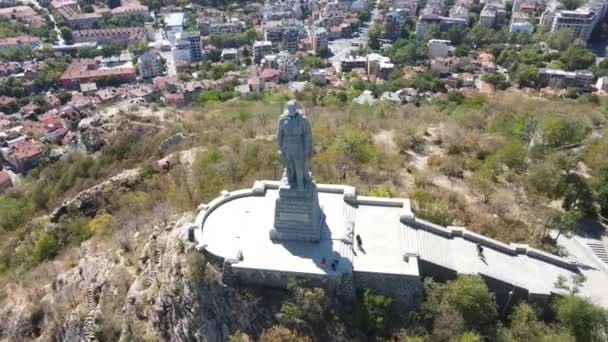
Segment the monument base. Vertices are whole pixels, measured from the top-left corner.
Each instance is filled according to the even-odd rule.
[[[316,184],[312,181],[307,182],[303,190],[298,190],[296,186],[291,187],[284,178],[279,190],[279,196],[275,203],[274,225],[270,231],[270,238],[273,240],[289,240],[318,242],[320,239],[322,220],[322,214],[319,206],[318,195]]]

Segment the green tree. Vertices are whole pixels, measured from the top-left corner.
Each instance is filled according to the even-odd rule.
[[[518,140],[514,139],[510,139],[499,149],[496,151],[495,155],[490,158],[493,159],[497,162],[505,165],[512,169],[525,169],[526,164],[525,159],[527,155],[527,152],[525,144]]]
[[[307,336],[302,336],[286,327],[278,325],[276,325],[264,330],[260,336],[259,342],[312,342],[311,338]]]
[[[489,290],[482,278],[479,276],[463,275],[459,275],[457,279],[449,284],[445,296],[446,302],[460,312],[465,322],[467,327],[481,331],[483,331],[495,323],[497,316],[497,307],[494,296]]]
[[[89,229],[88,225],[90,220],[85,216],[81,213],[74,209],[69,209],[69,212],[61,217],[59,221],[59,224],[64,235],[61,240],[71,244],[78,245],[82,242],[88,239],[92,236],[92,232]]]
[[[550,115],[546,115],[540,123],[544,145],[548,147],[557,147],[580,142],[588,135],[590,128],[586,123],[578,119],[566,116]]]
[[[597,180],[596,191],[596,198],[599,208],[599,212],[603,217],[608,218],[608,169],[603,169],[600,174]]]
[[[575,173],[572,173],[567,176],[566,181],[567,184],[562,205],[563,208],[568,211],[572,210],[577,211],[583,216],[594,217],[596,216],[594,201],[594,194],[586,179]]]
[[[560,60],[566,66],[567,70],[579,70],[586,69],[594,65],[596,60],[595,54],[590,50],[584,46],[580,44],[571,44],[562,54]]]
[[[45,260],[54,258],[58,253],[60,249],[60,243],[52,234],[48,232],[43,231],[38,233],[35,242],[34,247],[32,251],[31,257],[34,264],[40,263]]]
[[[497,72],[491,72],[487,73],[482,74],[482,80],[487,83],[491,84],[498,89],[504,90],[510,86],[510,83],[507,81],[506,76],[501,73]]]
[[[517,81],[521,87],[536,87],[538,80],[538,73],[539,71],[537,67],[533,65],[527,65],[523,64],[518,67],[516,74]]]
[[[547,42],[550,47],[558,50],[563,51],[567,49],[571,46],[575,39],[573,31],[569,29],[563,28],[562,29],[552,32],[548,34]]]
[[[538,319],[535,310],[527,303],[523,302],[516,306],[509,318],[511,323],[509,328],[500,328],[498,334],[497,340],[503,342],[526,342],[530,341],[543,342],[575,342],[574,337],[567,332],[564,328],[555,326],[548,326],[543,322]]]
[[[9,230],[14,230],[29,221],[34,212],[33,205],[29,199],[18,195],[12,196],[4,195],[6,196],[0,196],[0,229]]]
[[[380,25],[376,24],[370,28],[367,32],[367,41],[368,47],[372,50],[379,50],[381,46],[380,43],[380,37],[382,32],[382,28]]]
[[[459,315],[464,321],[464,328],[487,333],[494,325],[498,316],[497,307],[494,296],[489,290],[482,278],[477,275],[459,275],[456,280],[444,284],[440,284],[430,280],[425,280],[424,286],[426,299],[422,306],[422,310],[423,316],[431,320],[435,330],[438,318],[453,310],[457,315],[448,315],[448,317],[456,317],[450,321],[456,322]],[[459,333],[460,328],[457,327],[452,333]]]
[[[608,333],[608,316],[606,310],[592,303],[587,299],[572,295],[568,295],[558,299],[554,307],[558,321],[570,330],[578,342],[602,341]]]
[[[458,335],[453,338],[452,341],[455,342],[480,342],[484,341],[484,340],[480,334],[479,336],[479,333],[473,331],[469,331]]]
[[[530,166],[526,179],[526,184],[529,191],[547,196],[549,198],[558,198],[562,196],[565,190],[566,184],[566,175],[560,166],[560,165],[556,157],[551,157],[540,163],[536,163]]]
[[[369,289],[365,289],[362,294],[361,302],[358,307],[359,319],[363,320],[363,323],[367,326],[370,331],[383,332],[387,327],[390,311],[393,303],[391,298],[377,293]]]
[[[560,2],[564,7],[567,10],[574,10],[580,7],[584,4],[584,2],[580,0],[560,0]]]
[[[72,31],[69,27],[65,26],[62,26],[60,29],[61,34],[63,38],[67,44],[71,44],[73,41],[73,36]]]
[[[574,210],[568,210],[568,211],[555,217],[552,221],[551,226],[552,229],[557,230],[558,234],[555,238],[556,241],[562,234],[568,237],[572,236],[579,228],[579,222],[581,218],[581,212]]]

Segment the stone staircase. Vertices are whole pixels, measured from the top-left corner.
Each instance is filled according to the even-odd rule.
[[[97,306],[94,296],[94,288],[91,284],[87,289],[85,295],[88,313],[84,321],[84,341],[89,342],[96,342],[97,340],[95,333],[96,329],[95,324],[95,314]]]
[[[158,236],[158,232],[156,229],[153,233],[155,237],[151,240],[150,249],[152,253],[151,262],[149,265],[150,271],[147,278],[145,280],[145,286],[150,287],[154,282],[158,278],[156,278],[161,259],[161,249],[158,243],[156,236]]]
[[[588,242],[587,244],[598,258],[605,263],[608,264],[608,252],[605,247],[603,243],[599,242]]]

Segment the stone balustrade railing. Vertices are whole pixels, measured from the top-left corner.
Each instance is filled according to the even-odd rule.
[[[417,218],[413,215],[401,215],[401,222],[411,227],[424,230],[444,237],[450,239],[455,237],[459,237],[467,240],[512,256],[524,255],[575,272],[579,271],[578,263],[574,261],[536,249],[525,244],[514,244],[516,243],[507,244],[474,232],[470,231],[463,227],[450,226],[446,227],[429,222],[423,219]]]

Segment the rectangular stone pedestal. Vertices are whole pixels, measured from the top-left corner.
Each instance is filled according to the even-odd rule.
[[[303,190],[293,189],[286,183],[282,184],[279,189],[279,196],[275,203],[275,207],[274,224],[270,231],[270,239],[277,240],[319,241],[322,216],[318,201],[318,195],[316,185],[311,181]]]

